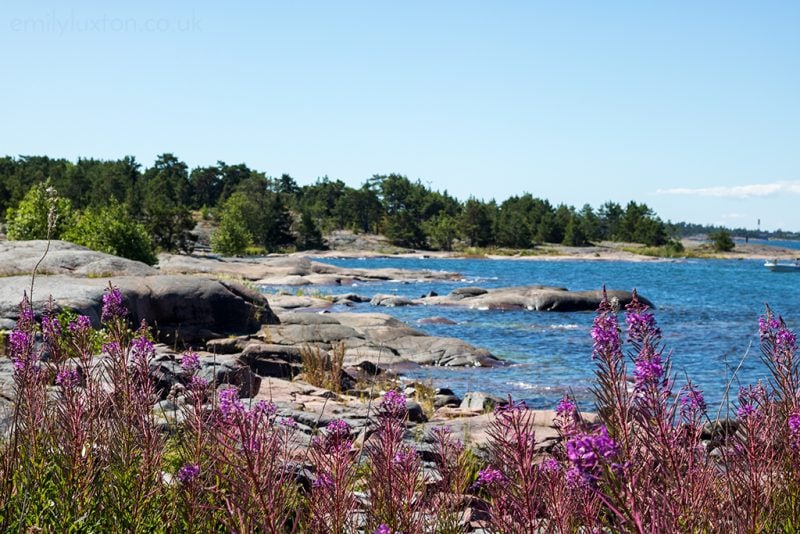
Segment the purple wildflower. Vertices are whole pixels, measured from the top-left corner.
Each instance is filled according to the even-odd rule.
[[[181,368],[188,374],[192,374],[196,372],[200,367],[200,362],[199,357],[196,353],[192,352],[185,352],[182,357],[181,362]]]
[[[381,410],[385,415],[399,419],[405,417],[407,410],[406,399],[404,395],[394,390],[389,390],[384,396],[381,402]]]
[[[374,532],[373,534],[392,534],[392,531],[390,527],[385,524],[381,524]]]
[[[134,339],[131,344],[131,359],[135,362],[147,362],[155,356],[155,349],[154,344],[150,340],[143,336],[141,336]]]
[[[600,312],[594,319],[591,334],[593,341],[593,351],[592,358],[615,359],[620,355],[621,345],[619,334],[619,327],[616,315],[612,312],[610,307],[605,299],[600,307]]]
[[[48,316],[44,316],[42,319],[42,333],[44,337],[52,340],[56,340],[60,337],[62,333],[61,325],[56,317]]]
[[[280,419],[280,425],[285,428],[290,429],[296,429],[298,428],[298,424],[293,418],[289,417],[285,418]]]
[[[693,419],[696,415],[705,413],[707,406],[701,391],[689,385],[681,399],[681,415],[687,419]]]
[[[241,400],[239,400],[237,387],[230,387],[219,392],[219,409],[223,416],[230,417],[237,413],[243,413],[245,408]]]
[[[506,479],[505,475],[501,471],[487,466],[487,468],[479,471],[476,486],[482,486],[489,487],[505,483]]]
[[[31,336],[26,332],[19,330],[13,330],[9,336],[9,348],[12,355],[24,356],[28,354],[31,348]]]
[[[741,387],[738,394],[738,399],[739,407],[737,410],[737,417],[741,419],[749,418],[758,414],[758,407],[764,405],[767,399],[767,392],[761,384],[754,385],[756,386]]]
[[[252,411],[256,414],[263,414],[269,417],[275,415],[277,412],[277,407],[274,403],[270,401],[260,400],[255,405]]]
[[[577,409],[576,405],[569,397],[565,395],[559,402],[556,407],[556,413],[558,417],[565,418],[569,418],[573,417]]]
[[[333,478],[327,473],[320,473],[315,479],[312,484],[312,487],[316,489],[333,489],[335,486],[335,482]]]
[[[635,390],[639,392],[645,390],[649,384],[655,385],[660,381],[663,376],[664,370],[661,354],[655,354],[650,356],[642,355],[636,359],[634,371],[635,385]]]
[[[351,428],[349,424],[345,421],[341,419],[336,419],[329,422],[326,428],[328,436],[337,437],[348,438],[351,432]]]
[[[70,322],[68,326],[68,330],[72,333],[76,335],[89,331],[91,327],[91,321],[89,317],[84,315],[79,315],[76,319]]]
[[[791,434],[796,435],[800,434],[800,411],[795,411],[789,416],[788,420],[788,424]]]
[[[189,388],[194,391],[200,391],[204,390],[208,387],[209,383],[206,379],[201,377],[197,375],[193,375],[189,384]]]
[[[177,476],[180,482],[187,485],[191,483],[199,476],[200,472],[200,466],[197,464],[184,464],[179,470]]]
[[[737,410],[737,417],[741,419],[745,419],[756,414],[757,414],[757,409],[753,405],[748,403],[744,403],[739,406]]]
[[[599,430],[592,434],[578,435],[567,441],[566,446],[567,456],[571,463],[584,474],[591,475],[595,474],[600,464],[609,460],[616,456],[618,452],[617,444],[609,436],[605,426],[601,426]]]
[[[56,377],[55,383],[65,389],[72,389],[79,385],[80,381],[80,377],[77,371],[73,369],[64,369],[59,372]]]
[[[628,327],[628,338],[632,341],[641,343],[646,339],[653,341],[661,338],[661,331],[656,325],[655,315],[645,312],[647,308],[645,307],[639,311],[629,311],[626,315],[626,323]]]
[[[413,466],[418,458],[416,451],[409,447],[405,447],[396,453],[393,459],[393,463],[399,466]]]
[[[539,464],[539,468],[540,472],[545,473],[556,473],[560,471],[560,464],[554,458],[549,458]]]
[[[773,330],[780,328],[782,322],[780,318],[776,318],[768,309],[767,311],[767,315],[759,318],[759,331],[762,342],[763,341],[770,336]]]
[[[793,332],[785,328],[778,329],[775,339],[776,350],[783,352],[794,352],[796,349],[796,337]]]
[[[118,356],[121,352],[121,347],[119,343],[114,341],[103,344],[102,351],[111,356]]]
[[[109,286],[105,291],[103,297],[103,304],[101,314],[101,321],[107,323],[118,318],[124,318],[127,314],[127,310],[123,304],[122,296],[118,288]]]
[[[34,314],[30,302],[25,295],[19,305],[19,313],[17,321],[16,328],[20,330],[31,331],[34,325]]]

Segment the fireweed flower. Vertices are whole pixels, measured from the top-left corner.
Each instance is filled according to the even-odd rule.
[[[244,405],[238,396],[238,391],[234,386],[220,391],[218,408],[224,417],[231,417],[236,413],[243,413],[245,409]]]
[[[78,386],[80,382],[80,378],[78,372],[73,369],[64,369],[57,374],[55,381],[55,383],[65,389],[72,389]]]
[[[752,416],[757,414],[757,410],[752,404],[746,403],[741,405],[737,409],[737,417],[740,419],[745,419]]]
[[[569,397],[565,395],[559,402],[556,407],[556,413],[559,417],[563,418],[572,417],[578,409],[575,404]]]
[[[500,471],[491,467],[487,467],[486,469],[479,471],[477,480],[475,484],[476,487],[491,487],[497,485],[503,485],[506,481],[506,476]]]
[[[774,316],[772,314],[768,309],[767,311],[767,315],[759,317],[759,331],[761,340],[763,341],[770,337],[772,331],[781,328],[781,319]]]
[[[134,339],[131,344],[131,360],[135,362],[147,362],[155,356],[155,349],[154,345],[150,340],[143,336]]]
[[[610,462],[618,453],[617,443],[609,436],[605,426],[601,426],[599,430],[593,433],[576,436],[566,442],[566,450],[569,461],[582,473],[591,478],[596,476],[602,464]]]
[[[602,358],[603,359],[613,359],[621,356],[621,345],[619,333],[619,327],[617,317],[613,312],[608,302],[604,299],[600,306],[598,315],[594,318],[591,332],[591,336],[593,341],[593,348],[592,359]]]
[[[635,391],[640,392],[644,391],[650,385],[657,385],[662,379],[664,372],[663,362],[661,354],[656,353],[651,355],[647,354],[639,355],[635,361],[634,366],[634,377],[635,381],[634,386]]]
[[[644,306],[631,309],[632,302],[628,309],[626,316],[626,322],[628,329],[628,336],[629,340],[640,343],[647,339],[652,341],[656,341],[661,338],[661,331],[656,325],[656,321],[654,315],[645,311],[648,307]]]
[[[119,355],[122,349],[119,343],[115,341],[103,344],[102,351],[111,356],[115,356]]]
[[[209,386],[209,382],[204,378],[197,375],[193,375],[189,384],[189,388],[194,391],[200,391],[205,390]]]
[[[280,425],[285,428],[290,429],[296,429],[298,428],[298,424],[293,418],[289,417],[285,418],[281,418]]]
[[[192,374],[199,370],[200,366],[200,362],[199,357],[196,353],[192,352],[185,352],[182,357],[181,362],[181,366],[182,370],[188,374]]]
[[[385,394],[380,405],[381,411],[387,416],[399,419],[405,417],[407,410],[406,399],[404,395],[396,391],[391,390]]]
[[[200,466],[197,464],[184,464],[179,470],[177,476],[181,483],[187,485],[194,481],[198,477],[200,473]]]
[[[405,447],[396,453],[393,459],[393,463],[399,466],[411,466],[415,463],[418,458],[416,452],[411,448]]]
[[[685,393],[681,398],[681,415],[686,419],[692,419],[697,415],[704,414],[707,408],[702,392],[690,385],[686,389]]]
[[[738,400],[739,406],[737,410],[737,417],[741,419],[749,418],[758,415],[759,411],[758,408],[766,402],[767,398],[767,392],[761,384],[754,385],[756,386],[741,387],[738,394]]]
[[[32,337],[27,332],[20,330],[14,330],[10,333],[8,341],[10,353],[19,357],[27,357],[32,347]]]
[[[335,486],[335,482],[333,478],[327,473],[320,473],[315,479],[312,484],[312,487],[316,489],[333,489]]]
[[[34,314],[27,296],[25,296],[19,306],[19,312],[16,327],[19,330],[29,331],[33,328],[35,319]]]
[[[775,338],[775,347],[777,352],[794,352],[796,349],[796,337],[793,332],[785,328],[780,328],[777,332]]]
[[[69,332],[76,335],[87,332],[91,329],[91,321],[88,316],[83,315],[79,315],[77,318],[69,323],[68,328]]]
[[[58,339],[62,333],[61,325],[56,317],[48,316],[44,316],[41,323],[43,336],[47,339],[54,340]]]
[[[272,402],[261,400],[256,403],[252,410],[253,413],[257,415],[263,414],[267,416],[274,416],[277,412],[277,406]],[[236,392],[235,388],[231,388],[228,390],[232,389]],[[238,393],[237,396],[238,399]]]
[[[554,458],[550,458],[539,464],[539,468],[540,472],[545,473],[556,473],[560,471],[560,464]]]
[[[101,314],[101,321],[105,323],[109,322],[117,318],[124,318],[127,314],[127,309],[123,306],[122,296],[118,288],[114,287],[110,287],[105,290],[103,297],[103,304]]]
[[[374,532],[373,534],[392,534],[392,531],[390,527],[385,524],[381,524]]]

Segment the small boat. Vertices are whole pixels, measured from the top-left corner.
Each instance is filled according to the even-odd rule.
[[[800,272],[800,260],[798,260],[793,263],[779,263],[778,260],[769,260],[764,263],[764,266],[771,271],[776,272]]]

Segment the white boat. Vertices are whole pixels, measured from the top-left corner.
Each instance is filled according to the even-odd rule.
[[[793,263],[780,263],[776,260],[772,260],[770,261],[766,261],[764,265],[767,268],[771,271],[776,272],[800,272],[800,260],[796,261]]]

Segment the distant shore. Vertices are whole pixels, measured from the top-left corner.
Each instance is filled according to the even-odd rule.
[[[776,259],[785,261],[800,258],[800,250],[766,245],[762,243],[737,243],[734,249],[728,252],[715,252],[707,248],[702,241],[695,239],[685,239],[681,241],[686,251],[671,257],[644,254],[635,252],[644,248],[640,244],[609,242],[603,242],[593,246],[579,247],[570,247],[554,244],[548,244],[532,249],[516,251],[511,250],[499,252],[492,250],[471,249],[469,252],[457,251],[452,252],[405,249],[394,247],[390,250],[372,248],[369,242],[364,249],[354,248],[343,248],[321,251],[295,253],[302,255],[311,255],[317,258],[403,258],[424,259],[428,258],[443,259],[493,259],[555,261],[571,260],[580,261],[617,261],[648,262],[679,261],[683,259],[720,259],[763,260]]]

